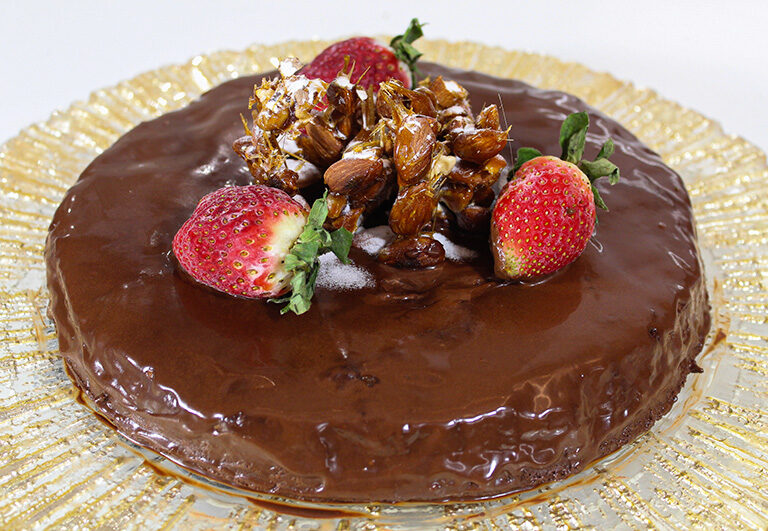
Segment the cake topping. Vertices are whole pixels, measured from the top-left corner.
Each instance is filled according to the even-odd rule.
[[[619,169],[607,159],[613,154],[614,148],[611,138],[603,144],[595,161],[582,161],[589,121],[586,111],[569,115],[563,123],[560,131],[561,158],[543,155],[534,148],[521,148],[518,152],[513,179],[503,189],[493,211],[491,230],[491,243],[496,275],[508,279],[528,279],[550,274],[574,261],[584,250],[594,231],[596,221],[595,206],[607,209],[594,183],[598,177],[608,176],[611,185],[619,181]]]
[[[509,129],[502,130],[496,105],[486,106],[475,120],[466,88],[441,76],[425,80],[413,88],[396,75],[376,82],[377,91],[353,79],[355,70],[376,66],[381,58],[359,53],[345,56],[333,78],[317,70],[318,65],[327,65],[338,50],[351,48],[354,43],[346,40],[346,47],[331,47],[303,70],[293,60],[281,62],[281,78],[262,81],[250,101],[254,128],[245,125],[246,135],[235,142],[234,150],[246,160],[256,183],[279,187],[291,195],[313,182],[299,175],[322,175],[328,190],[326,228],[357,231],[364,215],[389,207],[389,224],[395,236],[378,255],[381,262],[395,266],[412,268],[431,267],[445,260],[443,245],[433,237],[438,221],[443,220],[469,232],[487,233],[491,206],[495,198],[493,187],[507,164],[499,153],[507,145]],[[410,44],[422,32],[416,19],[406,33],[393,41],[393,46],[415,58],[419,57]],[[300,161],[292,166],[287,160]]]

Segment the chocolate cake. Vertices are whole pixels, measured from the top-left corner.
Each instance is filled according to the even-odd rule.
[[[230,147],[243,130],[240,118],[259,75],[226,82],[183,109],[137,126],[92,162],[65,196],[52,221],[46,248],[50,309],[57,328],[60,350],[72,380],[124,436],[208,477],[243,488],[303,500],[335,502],[430,501],[480,499],[523,490],[571,475],[637,437],[669,410],[695,363],[710,325],[709,309],[689,199],[679,176],[625,128],[570,95],[477,73],[424,64],[423,73],[455,80],[470,91],[473,108],[500,101],[516,147],[530,145],[545,153],[556,152],[559,125],[568,113],[587,110],[592,121],[586,152],[594,153],[608,136],[614,139],[622,180],[613,187],[597,184],[611,211],[600,214],[597,235],[574,263],[536,283],[498,282],[487,240],[459,234],[444,236],[449,261],[424,270],[397,269],[380,263],[369,253],[377,228],[358,233],[348,269],[329,265],[308,313],[281,315],[277,305],[225,295],[196,285],[180,271],[171,250],[172,239],[202,196],[225,185],[250,183],[248,168]]]

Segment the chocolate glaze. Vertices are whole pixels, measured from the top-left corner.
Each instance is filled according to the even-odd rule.
[[[125,436],[215,479],[255,491],[317,501],[398,501],[476,499],[517,491],[569,475],[647,430],[673,403],[709,330],[709,311],[688,196],[679,177],[623,127],[568,94],[535,89],[523,83],[425,64],[423,70],[455,79],[471,91],[474,109],[501,98],[516,148],[525,144],[556,155],[559,125],[569,112],[588,109],[592,119],[586,156],[591,158],[608,135],[614,139],[622,180],[617,186],[598,185],[611,211],[600,213],[596,239],[572,265],[536,286],[495,282],[487,240],[469,241],[480,257],[464,263],[448,262],[432,270],[406,271],[383,266],[357,248],[350,257],[375,277],[377,286],[353,291],[319,289],[308,314],[281,316],[277,305],[231,297],[200,288],[180,274],[170,251],[172,237],[204,194],[224,185],[249,183],[248,170],[230,147],[242,129],[240,119],[257,76],[226,82],[183,109],[137,126],[91,163],[65,197],[52,222],[46,250],[51,307],[61,351],[73,380]]]

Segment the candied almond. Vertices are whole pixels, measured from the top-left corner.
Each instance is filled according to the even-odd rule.
[[[346,199],[344,196],[331,192],[327,197],[328,214],[328,218],[334,219],[340,217],[344,208],[347,204]]]
[[[498,108],[495,104],[492,104],[484,107],[477,117],[476,122],[478,128],[485,128],[498,130],[500,127],[500,120]]]
[[[408,115],[401,124],[396,133],[395,138],[393,156],[400,186],[416,182],[423,178],[429,170],[433,152],[436,142],[436,137],[430,119],[424,116],[414,115]]]
[[[331,192],[346,195],[350,195],[356,192],[362,192],[366,190],[382,177],[384,168],[381,159],[356,158],[346,158],[338,161],[333,164],[325,171],[324,180]]]
[[[332,132],[326,128],[311,122],[306,125],[306,131],[314,149],[318,156],[321,162],[320,166],[327,166],[339,159],[344,148],[344,144],[334,136]]]
[[[388,265],[407,268],[419,268],[432,267],[445,261],[445,251],[441,243],[430,236],[424,235],[420,235],[396,240],[385,247],[381,251],[378,258],[379,261]]]
[[[473,189],[463,184],[452,182],[448,182],[441,192],[441,200],[448,208],[454,212],[459,212],[465,209],[471,203],[473,196]]]
[[[451,80],[445,81],[441,75],[431,81],[429,88],[434,94],[440,107],[444,108],[448,108],[457,104],[468,97],[468,92],[460,85],[456,82]]]
[[[470,206],[458,213],[457,214],[457,221],[459,226],[466,231],[475,233],[482,232],[487,232],[489,229],[491,213],[490,208],[474,205],[470,205]]]
[[[415,90],[409,91],[408,94],[411,108],[415,113],[434,118],[436,118],[438,114],[436,106],[436,99],[433,93],[424,87],[420,87]]]
[[[268,176],[265,185],[283,190],[290,196],[295,196],[298,192],[298,182],[299,178],[296,172],[287,168],[283,168],[277,172]]]
[[[399,194],[392,207],[389,218],[389,224],[394,233],[401,235],[410,235],[418,233],[423,227],[431,221],[437,203],[434,192],[427,182],[423,182],[414,186],[408,187]]]
[[[503,131],[488,129],[478,129],[480,130],[462,132],[456,135],[453,140],[452,145],[453,153],[463,159],[480,164],[484,163],[501,152],[507,143],[507,132]]]

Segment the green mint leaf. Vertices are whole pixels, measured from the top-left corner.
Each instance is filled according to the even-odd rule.
[[[348,255],[350,250],[354,234],[345,228],[342,228],[335,231],[330,234],[331,241],[330,246],[330,250],[338,257],[341,262],[346,264],[349,263]]]
[[[561,127],[560,136],[560,145],[562,149],[561,159],[576,164],[582,159],[586,140],[586,133],[589,126],[589,117],[586,112],[572,113],[565,119]]]
[[[411,44],[424,35],[422,29],[425,24],[420,23],[417,18],[413,18],[410,23],[404,34],[396,36],[391,40],[390,45],[395,56],[406,64],[409,68],[411,72],[412,86],[416,86],[417,78],[419,72],[415,62],[423,55]]]
[[[615,149],[613,141],[609,138],[602,146],[595,160],[603,158],[607,159],[608,158],[613,155]]]
[[[526,162],[543,155],[541,152],[534,148],[527,147],[523,147],[518,149],[517,153],[516,160],[513,170],[512,175],[517,172],[520,167]]]

